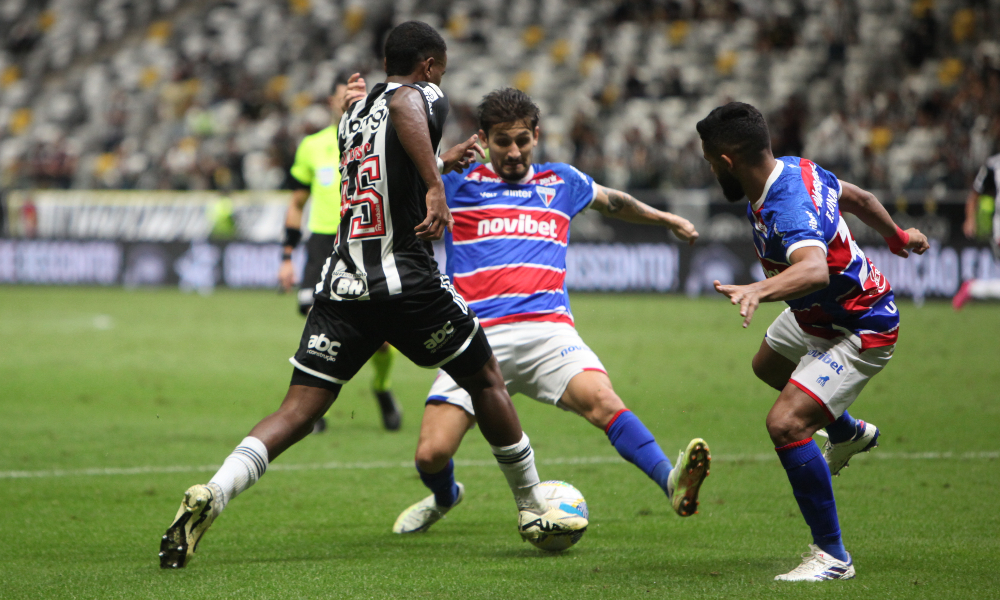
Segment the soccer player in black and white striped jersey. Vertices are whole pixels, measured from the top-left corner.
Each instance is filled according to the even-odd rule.
[[[500,369],[478,320],[446,277],[439,273],[429,245],[453,225],[440,173],[467,167],[474,151],[484,155],[475,135],[437,158],[437,148],[449,106],[439,86],[447,65],[446,42],[426,23],[410,21],[392,29],[385,43],[386,81],[348,109],[339,126],[342,186],[341,224],[334,253],[326,263],[293,365],[290,387],[279,409],[256,425],[207,484],[191,486],[161,542],[161,568],[184,568],[206,530],[230,500],[256,482],[273,459],[305,436],[335,400],[341,388],[386,340],[420,366],[443,369],[471,395],[479,424],[514,495],[519,511],[519,533],[526,539],[582,532],[588,524],[585,517],[548,504],[536,487],[539,482],[533,452],[508,395]]]
[[[990,239],[992,249],[995,256],[1000,258],[1000,153],[988,158],[977,173],[966,201],[966,218],[962,229],[968,239],[975,239],[981,227],[979,220],[980,213],[988,213],[992,210],[992,227]],[[971,300],[1000,300],[1000,277],[985,278],[979,277],[965,281],[952,299],[954,310],[961,310],[965,303]],[[984,211],[984,205],[993,205]]]

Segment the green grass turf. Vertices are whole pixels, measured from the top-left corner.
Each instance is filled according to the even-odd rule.
[[[0,594],[0,598],[853,598],[1000,598],[997,486],[997,458],[962,458],[962,453],[1000,451],[997,352],[1000,306],[973,305],[956,314],[944,303],[902,304],[903,326],[897,354],[851,410],[882,428],[882,448],[859,458],[835,483],[846,544],[856,559],[857,579],[820,584],[777,584],[772,577],[795,566],[810,539],[764,431],[764,417],[776,394],[754,378],[748,364],[779,305],[763,306],[749,330],[743,330],[735,308],[718,301],[659,296],[574,295],[578,329],[606,364],[618,392],[651,429],[671,457],[693,435],[707,438],[716,460],[703,492],[699,516],[676,518],[656,486],[617,456],[603,434],[579,418],[520,397],[514,399],[537,453],[541,477],[569,480],[585,492],[591,511],[591,528],[578,546],[560,555],[546,555],[519,541],[512,499],[478,431],[470,432],[458,456],[458,478],[467,485],[466,502],[426,534],[402,538],[389,532],[397,513],[426,493],[409,464],[415,444],[423,398],[434,374],[399,359],[395,387],[406,412],[401,433],[382,432],[364,370],[331,409],[329,433],[308,438],[281,457],[260,484],[230,504],[185,571],[160,571],[157,545],[187,486],[207,480],[213,470],[257,421],[276,407],[288,385],[289,365],[302,325],[291,298],[260,292],[222,292],[206,297],[161,290],[0,287]],[[363,463],[370,468],[280,470],[277,466],[333,463]],[[161,472],[93,475],[81,469],[159,467]],[[66,470],[61,476],[11,477],[11,472]],[[609,460],[592,464],[555,464],[546,461],[579,457]],[[952,453],[951,458],[913,458],[923,452]]]

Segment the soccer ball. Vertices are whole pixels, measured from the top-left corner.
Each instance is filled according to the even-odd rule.
[[[589,519],[589,512],[585,499],[579,490],[572,485],[563,481],[552,480],[539,483],[538,488],[550,506],[556,506],[567,512],[574,513]],[[569,533],[555,534],[546,534],[536,540],[530,540],[533,545],[540,549],[552,552],[557,552],[565,550],[577,543],[582,537],[586,529]]]

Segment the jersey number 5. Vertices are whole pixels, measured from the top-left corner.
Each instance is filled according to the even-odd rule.
[[[385,236],[386,230],[383,196],[375,189],[375,184],[383,179],[378,155],[368,157],[358,168],[355,184],[355,192],[350,200],[351,219],[350,238],[364,238]]]

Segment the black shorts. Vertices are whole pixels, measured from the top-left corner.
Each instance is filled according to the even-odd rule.
[[[337,234],[321,234],[313,233],[306,242],[306,251],[307,259],[303,270],[298,297],[300,311],[305,314],[313,304],[313,293],[316,285],[320,282],[323,268],[328,258],[332,255]]]
[[[454,290],[448,278],[440,275],[440,279],[428,278],[423,286],[387,300],[365,301],[346,300],[334,301],[319,297],[309,313],[298,350],[290,361],[297,369],[291,383],[331,388],[344,384],[352,378],[386,340],[417,365],[427,368],[442,368],[454,378],[466,377],[479,371],[492,355],[492,350],[474,312]],[[303,378],[298,372],[311,376]]]

